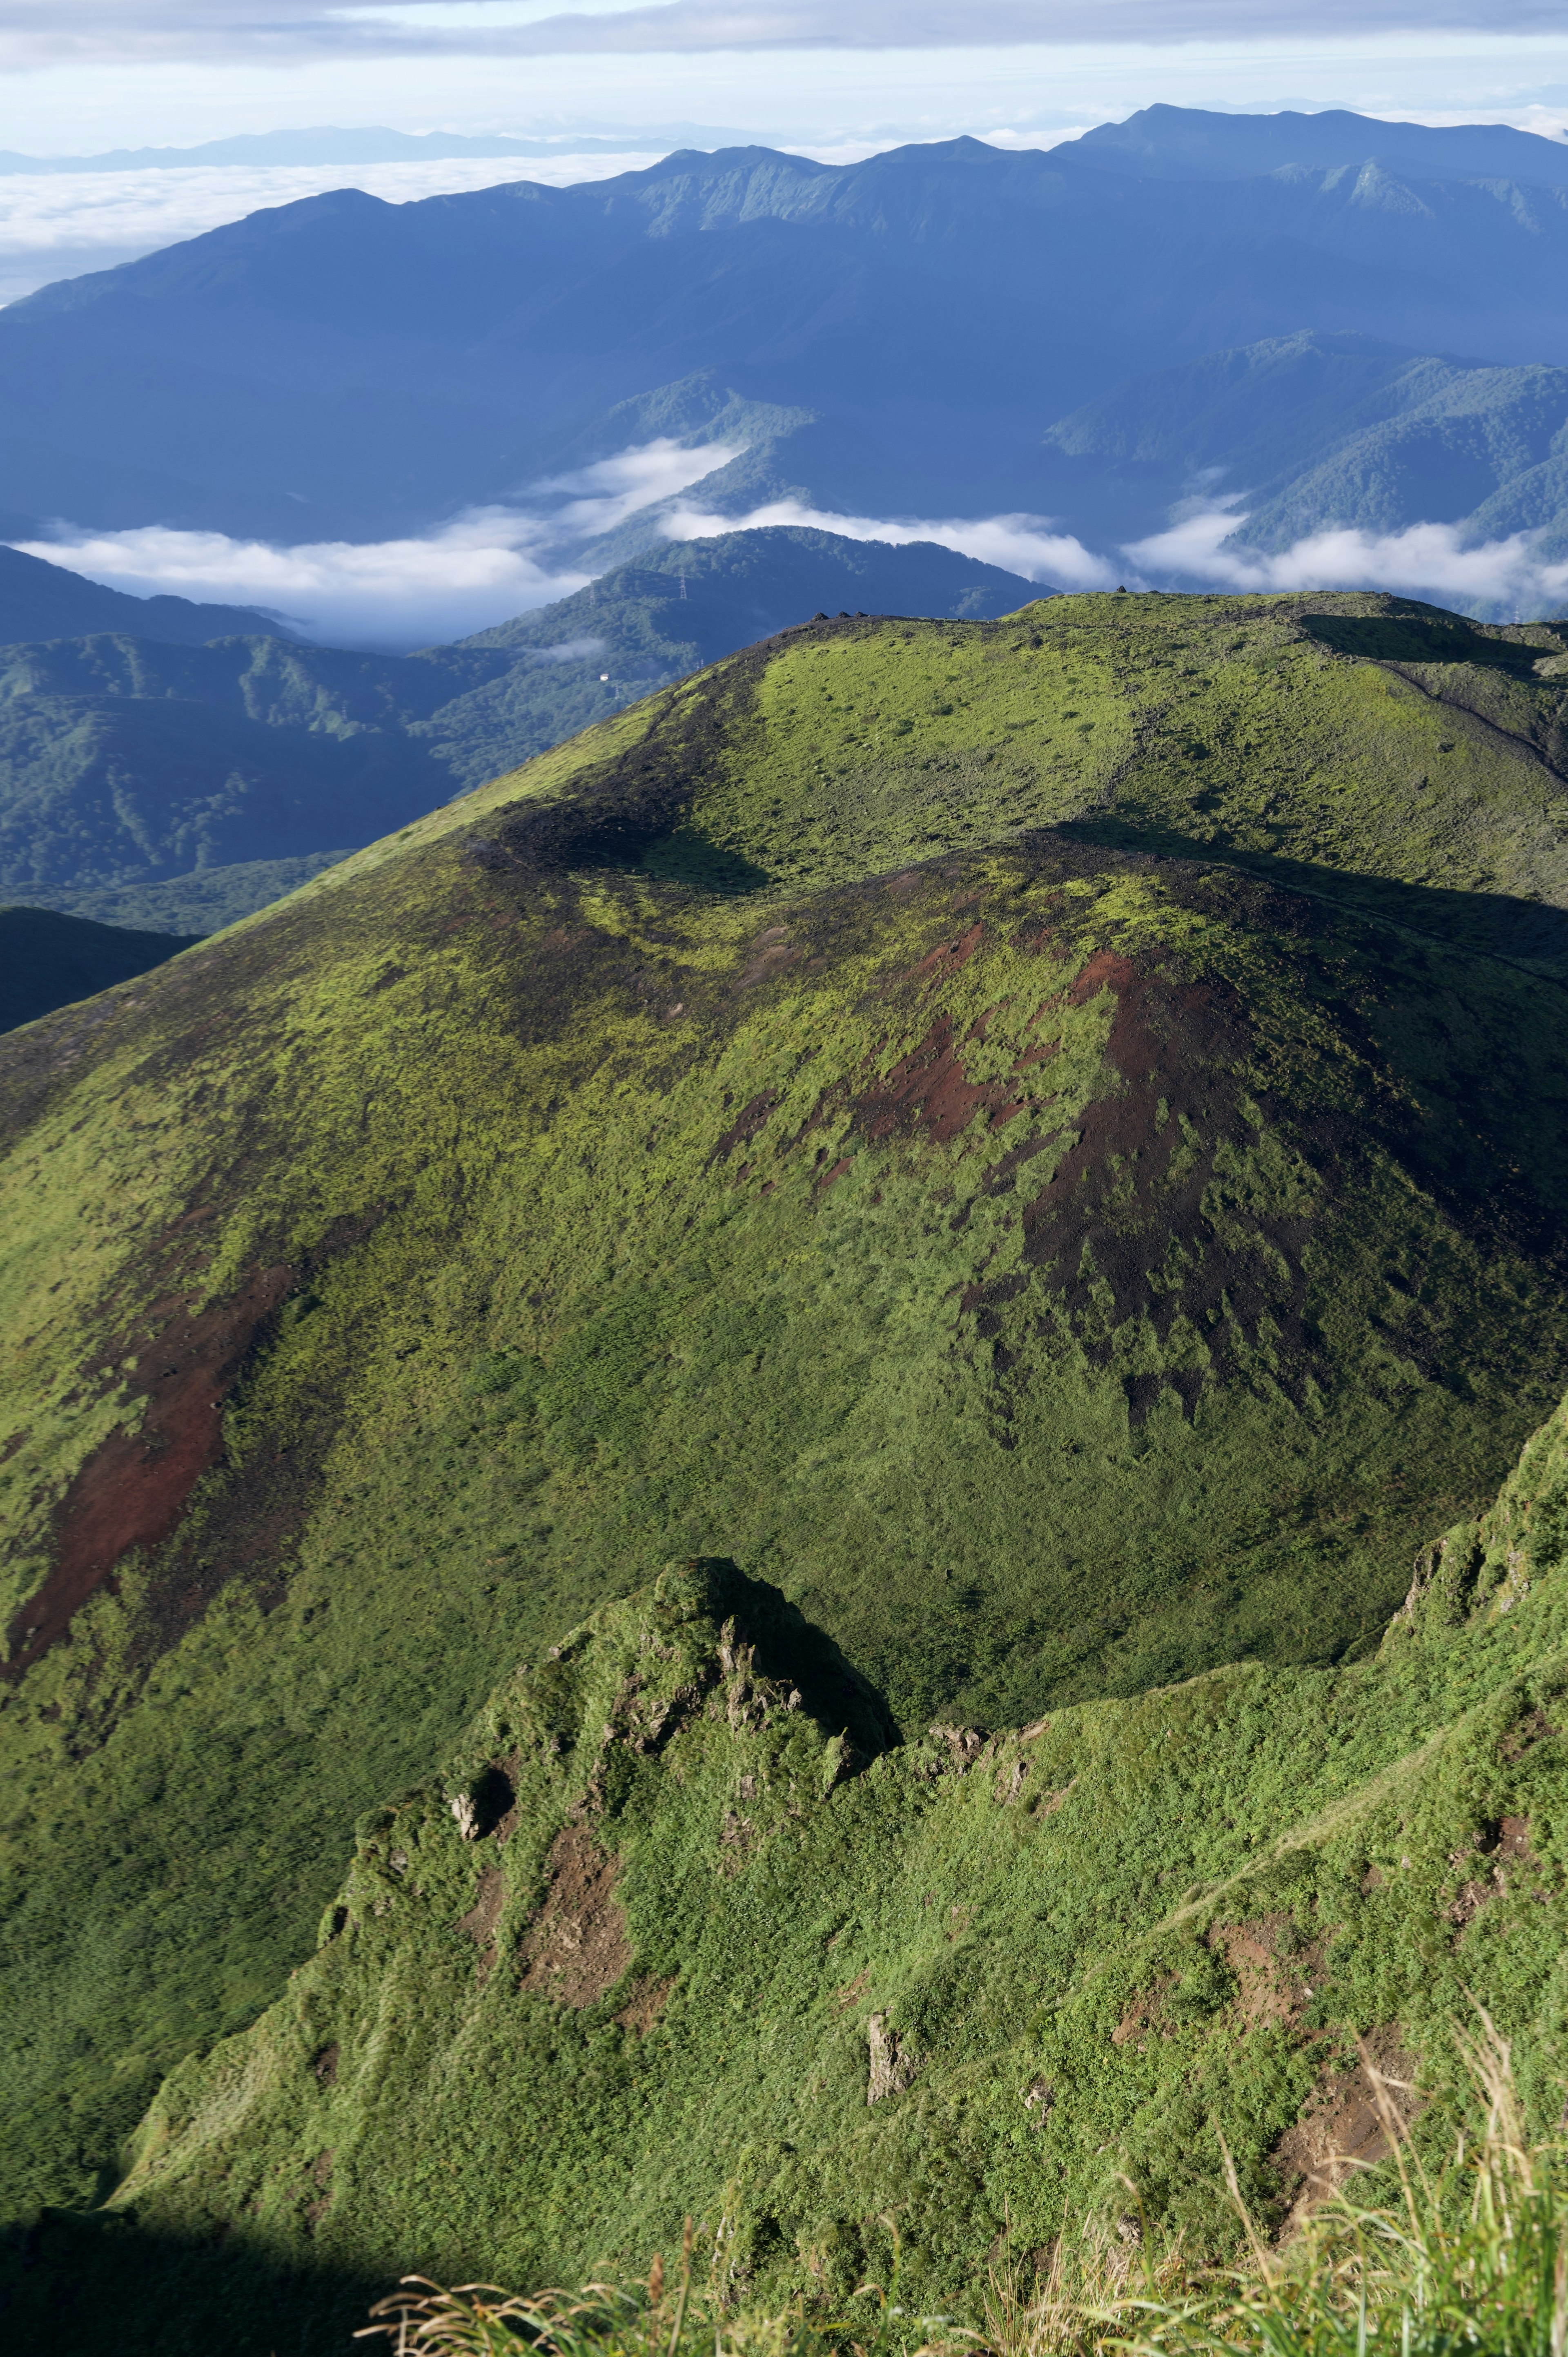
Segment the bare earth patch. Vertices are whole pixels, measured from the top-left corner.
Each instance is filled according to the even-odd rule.
[[[1417,2062],[1402,2046],[1398,2028],[1389,2025],[1360,2042],[1361,2057],[1352,2069],[1326,2067],[1305,2109],[1270,2156],[1292,2202],[1281,2233],[1290,2235],[1356,2172],[1389,2158],[1396,2140],[1402,2143],[1424,2104],[1416,2088]]]
[[[598,2002],[621,1979],[633,1962],[623,1910],[614,1894],[621,1862],[601,1852],[586,1826],[570,1824],[558,1834],[548,1855],[552,1878],[545,1901],[524,1943],[520,1989],[581,2009]]]

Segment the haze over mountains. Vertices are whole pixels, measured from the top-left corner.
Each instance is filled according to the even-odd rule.
[[[124,533],[154,527],[297,545],[437,535],[462,514],[543,521],[555,560],[596,570],[607,556],[541,485],[656,441],[690,454],[683,509],[704,522],[921,522],[954,539],[992,519],[1039,519],[1025,565],[1038,579],[1105,583],[1169,526],[1173,496],[1247,501],[1272,457],[1259,545],[1326,527],[1370,534],[1439,524],[1461,552],[1552,526],[1562,506],[1553,465],[1568,404],[1568,148],[1507,128],[1438,131],[1344,115],[1238,118],[1161,107],[1049,151],[1004,152],[964,138],[834,167],[757,147],[672,155],[650,169],[571,188],[519,183],[395,207],[349,188],[254,216],[119,269],[59,284],[0,312],[0,511],[12,539]],[[1164,407],[1168,371],[1240,353],[1245,386],[1226,432],[1127,471],[1078,418],[1087,404]],[[1517,552],[1506,578],[1474,566],[1478,601],[1552,596],[1550,552]],[[1342,356],[1374,339],[1350,416],[1331,391],[1303,436],[1326,339]],[[1183,550],[1144,550],[1144,578],[1179,577]],[[650,500],[637,528],[646,544],[682,510]],[[1372,425],[1388,431],[1369,458],[1348,447]]]

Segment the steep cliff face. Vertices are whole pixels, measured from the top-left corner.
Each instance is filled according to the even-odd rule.
[[[850,1724],[863,1769],[800,1764],[843,1729],[781,1706],[757,1741],[804,1747],[757,1859],[800,1861],[735,1953],[788,1952],[851,1847],[950,1957],[922,1840],[929,1803],[1057,1863],[1022,1908],[1100,1953],[1062,1839],[1129,1840],[1089,1877],[1122,1943],[1169,1910],[1156,1874],[1233,1872],[1249,1850],[1139,1832],[1226,1813],[1226,1785],[1165,1781],[1161,1711],[1246,1727],[1280,1761],[1268,1839],[1320,1788],[1329,1664],[1365,1668],[1431,1534],[1477,1511],[1568,1383],[1560,837],[1546,652],[1445,622],[1441,651],[1504,649],[1509,694],[1486,718],[1468,659],[1407,679],[1377,635],[1394,600],[1057,599],[1000,625],[834,623],[787,636],[661,695],[350,860],[280,907],[0,1046],[6,1112],[0,1315],[17,1349],[0,1409],[8,1525],[6,2018],[18,2028],[0,2152],[10,2204],[86,2201],[168,2072],[255,2022],[311,1949],[355,1819],[442,1761],[504,1671],[642,1589],[660,1563],[722,1555],[784,1595],[879,1694],[903,1744]],[[537,2019],[618,2042],[682,2018],[686,1964],[643,1927],[628,1813],[591,1806],[587,1769],[539,1759],[533,1834],[463,1839],[449,1788],[421,1816],[466,2006],[542,2005]],[[868,2152],[993,2001],[960,1974],[904,2017],[893,1984],[846,2007],[841,2089]],[[1080,1772],[1055,1733],[986,1759],[1023,1773],[1014,1803],[918,1729],[1040,1720],[1148,1765],[1147,1790],[1106,1786],[1093,1825],[1026,1803]],[[618,2126],[593,2165],[639,2197],[575,2207],[485,2265],[572,2265],[594,2219],[627,2251],[682,2188],[622,2171]],[[562,1943],[534,1934],[556,1865],[643,1975],[573,2007]],[[688,1753],[722,1783],[736,1731],[704,1716],[631,1760],[660,1823]],[[797,1999],[722,1979],[735,2038],[773,2040],[803,2088],[819,2068],[784,2032]],[[389,2189],[387,2214],[437,2259],[480,2247],[463,2221]],[[930,2272],[965,2268],[990,2160],[973,2160]],[[413,1867],[395,1906],[303,1969],[328,1978],[410,1917]],[[701,2042],[718,2149],[747,2134]],[[1410,1727],[1379,1699],[1365,1739],[1387,1765]],[[779,2220],[875,2214],[810,2187]],[[692,1821],[703,1892],[765,1887],[716,1871]],[[343,2247],[375,2249],[340,2181]],[[865,2110],[873,2012],[884,2101]]]

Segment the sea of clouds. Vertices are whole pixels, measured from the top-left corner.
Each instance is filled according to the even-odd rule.
[[[739,530],[793,525],[897,545],[932,542],[1058,591],[1136,588],[1272,591],[1367,587],[1421,597],[1493,618],[1530,619],[1568,604],[1568,564],[1542,556],[1539,533],[1467,544],[1459,527],[1425,522],[1384,534],[1348,528],[1319,531],[1279,553],[1251,548],[1232,537],[1246,518],[1237,500],[1179,510],[1166,530],[1119,547],[1096,551],[1042,517],[1019,512],[978,518],[884,518],[841,513],[786,499],[733,515],[703,505],[702,482],[741,454],[736,447],[714,442],[691,448],[667,437],[632,447],[573,473],[538,481],[518,503],[470,509],[429,533],[376,543],[315,543],[285,546],[156,526],[117,532],[62,529],[54,539],[17,544],[29,553],[136,596],[172,593],[199,601],[259,606],[320,643],[399,650],[451,641],[584,587],[606,562],[595,543],[640,515],[651,538],[693,541]]]
[[[531,504],[474,508],[425,535],[365,544],[329,541],[285,546],[156,525],[116,532],[62,529],[54,539],[15,544],[27,553],[134,596],[171,594],[200,601],[257,606],[322,643],[400,650],[450,641],[565,596],[586,584],[594,574],[573,561],[573,553],[646,509],[668,502],[741,454],[738,447],[713,442],[694,448],[663,437],[531,487]]]

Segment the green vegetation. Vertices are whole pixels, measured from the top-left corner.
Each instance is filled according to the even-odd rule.
[[[1132,380],[1058,422],[1045,442],[1059,453],[1052,502],[1081,510],[1072,527],[1096,545],[1155,532],[1207,468],[1228,487],[1246,487],[1230,547],[1282,551],[1314,534],[1340,528],[1388,534],[1442,521],[1469,547],[1529,533],[1538,563],[1561,562],[1568,537],[1568,371],[1537,363],[1506,366],[1414,352],[1365,335],[1309,330],[1221,350]],[[1504,619],[1517,611],[1512,596],[1477,594],[1468,610]]]
[[[1234,2270],[1204,2269],[1175,2245],[1153,2248],[1140,2221],[1124,2212],[1118,2233],[1098,2218],[1058,2238],[1042,2266],[1004,2246],[992,2263],[978,2323],[910,2314],[883,2285],[865,2285],[832,2309],[800,2298],[775,2312],[739,2303],[725,2279],[723,2239],[710,2232],[698,2245],[707,2276],[693,2275],[691,2228],[678,2276],[656,2255],[646,2287],[594,2286],[582,2295],[508,2296],[485,2286],[447,2291],[413,2277],[376,2306],[376,2326],[402,2357],[510,2357],[528,2344],[559,2357],[683,2357],[713,2348],[720,2357],[852,2351],[861,2357],[958,2357],[979,2347],[1004,2357],[1207,2357],[1232,2352],[1273,2357],[1365,2357],[1365,2351],[1399,2348],[1402,2357],[1449,2357],[1461,2349],[1493,2357],[1549,2356],[1568,2322],[1568,2287],[1562,2257],[1568,2224],[1559,2144],[1530,2143],[1513,2086],[1510,2049],[1483,2011],[1478,2039],[1458,2039],[1484,2105],[1479,2126],[1431,2175],[1403,2138],[1403,2088],[1366,2061],[1367,2080],[1395,2158],[1400,2198],[1380,2208],[1356,2197],[1353,2178],[1299,2225],[1282,2248],[1270,2248],[1234,2188],[1231,2196],[1251,2247]],[[897,2245],[890,2288],[899,2289]]]
[[[456,644],[403,658],[300,644],[277,636],[230,636],[199,647],[149,644],[127,617],[99,635],[0,648],[0,888],[79,916],[196,932],[244,917],[343,856],[620,709],[659,685],[831,607],[993,617],[1029,597],[1022,578],[930,544],[893,547],[784,527],[671,544],[607,572],[585,590]]]
[[[975,2281],[1003,2225],[1037,2247],[1133,2176],[1152,2215],[1201,2241],[1229,2232],[1207,2122],[1218,2118],[1260,2215],[1284,2200],[1276,2158],[1318,2086],[1351,2100],[1355,2031],[1403,2041],[1434,2090],[1417,2139],[1455,2118],[1446,2023],[1473,1986],[1528,2057],[1521,2085],[1539,2126],[1557,2056],[1561,1418],[1532,1442],[1487,1523],[1470,1523],[1568,1385],[1568,1203],[1552,650],[1387,599],[1052,599],[999,624],[819,624],[670,689],[317,877],[285,903],[7,1041],[0,1318],[17,1340],[0,1436],[11,1551],[5,1767],[6,2199],[14,2211],[102,2196],[133,2128],[130,2178],[93,2225],[48,2228],[83,2288],[177,2254],[193,2348],[259,2349],[228,2303],[259,2268],[303,2350],[399,2271],[535,2282],[636,2267],[734,2187],[734,2264],[769,2298],[808,2279],[836,2299],[886,2266],[897,2215],[910,2298],[933,2307]],[[575,2001],[548,1942],[575,1889],[581,1942],[618,1972]],[[1412,1552],[1454,1525],[1390,1638]],[[1494,676],[1524,704],[1479,718]]]
[[[199,2251],[219,2233],[272,2258],[302,2309],[381,2266],[532,2283],[628,2275],[701,2216],[717,2242],[719,2290],[759,2307],[800,2292],[840,2313],[864,2282],[897,2283],[905,2309],[977,2321],[997,2255],[1047,2276],[1058,2236],[1122,2231],[1212,2258],[1238,2240],[1223,2160],[1264,2233],[1347,2181],[1346,2148],[1376,2165],[1398,2138],[1434,2173],[1475,2115],[1455,2027],[1478,1996],[1517,2043],[1521,2098],[1538,2136],[1556,2124],[1565,2065],[1560,1926],[1568,1663],[1568,1412],[1534,1438],[1490,1514],[1433,1548],[1378,1658],[1332,1672],[1241,1664],[1128,1701],[1078,1705],[1000,1736],[943,1726],[887,1749],[870,1700],[778,1594],[718,1563],[675,1566],[501,1684],[435,1776],[361,1819],[351,1869],[324,1913],[316,1951],[254,2029],[177,2069],[137,2132],[108,2215]],[[162,2345],[199,2349],[213,2319],[194,2313]]]

